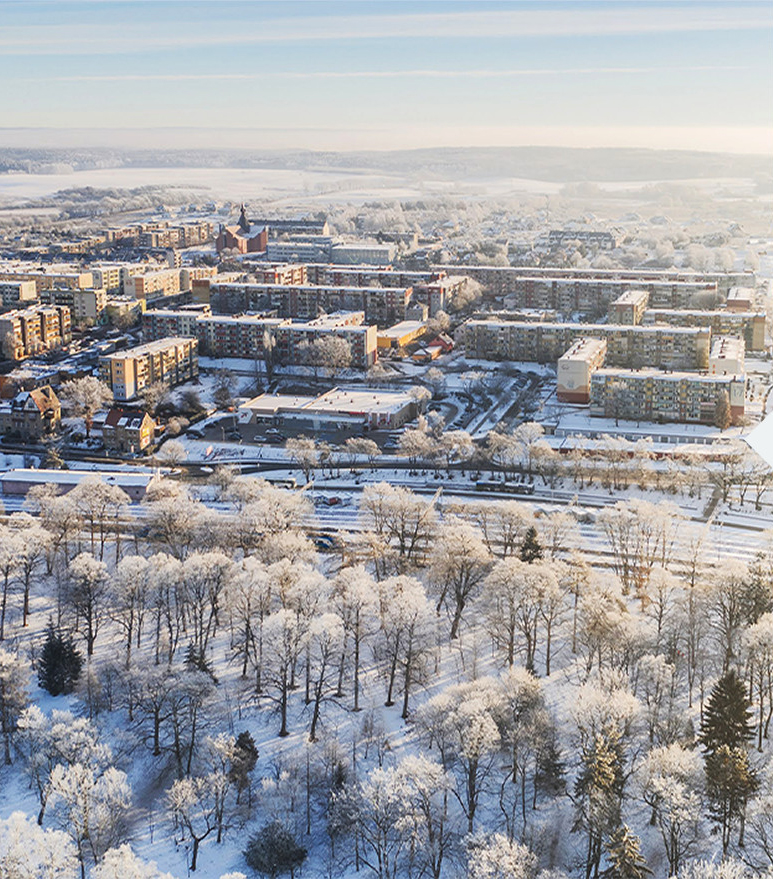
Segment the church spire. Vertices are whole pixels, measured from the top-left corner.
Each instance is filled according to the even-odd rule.
[[[238,226],[246,233],[249,233],[250,229],[250,224],[246,216],[246,207],[244,203],[241,203],[241,209]]]

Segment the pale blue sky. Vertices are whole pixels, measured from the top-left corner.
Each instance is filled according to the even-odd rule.
[[[0,127],[60,129],[64,139],[89,141],[88,129],[114,129],[113,140],[137,140],[125,129],[142,129],[140,140],[150,146],[185,143],[192,137],[195,143],[332,148],[544,143],[574,145],[630,145],[773,151],[773,2],[625,2],[445,2],[234,2],[223,0],[200,2],[88,2],[5,2],[0,2]]]

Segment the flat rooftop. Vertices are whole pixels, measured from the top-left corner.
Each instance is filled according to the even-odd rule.
[[[110,359],[128,359],[149,354],[163,353],[170,348],[179,345],[184,345],[188,344],[192,341],[191,337],[167,337],[159,340],[146,343],[139,346],[110,354],[104,356]]]
[[[383,338],[398,339],[410,333],[422,331],[425,329],[426,325],[424,321],[414,320],[407,320],[398,323],[388,328],[378,331],[379,338]]]
[[[649,299],[649,291],[642,289],[629,289],[622,293],[617,299],[613,301],[612,305],[619,305],[638,304],[644,299]]]
[[[574,360],[583,361],[593,354],[600,353],[605,353],[607,349],[607,344],[606,340],[591,338],[583,338],[574,342],[571,346],[559,359],[561,361]]]
[[[670,381],[677,382],[687,380],[696,382],[717,383],[722,383],[733,380],[745,380],[745,375],[742,373],[734,375],[716,375],[701,373],[681,371],[666,372],[655,369],[630,370],[610,368],[602,368],[594,372],[591,378],[592,382],[595,377],[617,377],[629,379],[636,381],[654,378],[663,381]]]
[[[589,334],[600,333],[604,335],[610,333],[660,333],[667,332],[692,335],[710,332],[710,326],[700,327],[687,327],[668,325],[649,325],[645,326],[635,325],[562,323],[556,322],[531,322],[484,319],[474,319],[467,322],[466,326],[513,327],[532,330],[536,328],[547,330],[557,330],[576,329]]]

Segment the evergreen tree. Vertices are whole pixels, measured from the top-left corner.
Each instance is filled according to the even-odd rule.
[[[646,862],[641,853],[640,842],[639,838],[633,834],[625,823],[611,834],[606,846],[610,866],[602,873],[603,879],[643,879],[653,873],[647,867]]]
[[[295,869],[301,865],[306,858],[307,850],[298,844],[290,831],[278,820],[266,825],[251,838],[244,853],[245,859],[251,868],[274,879],[278,875],[289,872],[293,878]]]
[[[77,649],[69,636],[65,636],[50,622],[48,627],[46,640],[43,646],[38,664],[38,679],[40,686],[54,696],[62,694],[68,694],[72,691],[80,676],[83,663],[82,655]]]
[[[712,691],[705,711],[701,730],[700,741],[708,754],[714,753],[722,746],[727,746],[732,749],[741,747],[754,736],[751,706],[744,683],[738,678],[735,671],[731,669],[719,679]]]
[[[585,879],[598,879],[604,838],[620,825],[621,802],[625,783],[623,750],[619,735],[612,730],[604,734],[598,734],[588,748],[583,748],[580,772],[575,784],[574,799],[577,810],[577,816],[573,830],[584,830],[587,835],[587,849],[585,865]]]
[[[532,563],[543,558],[543,550],[537,536],[536,527],[532,526],[527,530],[519,550],[519,556],[522,562]]]
[[[251,774],[258,760],[259,753],[252,736],[248,731],[243,731],[236,739],[229,775],[230,780],[237,786],[237,803],[244,789],[249,787]]]
[[[185,662],[186,667],[191,671],[200,671],[205,673],[212,679],[213,683],[217,684],[218,680],[214,673],[210,664],[207,660],[203,649],[198,649],[192,641],[187,648]]]
[[[732,416],[729,396],[727,391],[722,391],[717,395],[713,418],[714,425],[721,430],[727,429],[732,424]]]
[[[758,787],[757,775],[750,766],[747,752],[742,747],[732,748],[727,745],[722,745],[705,757],[705,765],[710,814],[722,831],[723,854],[727,854],[733,829],[739,825],[739,845],[743,846],[743,840],[746,806],[749,799]]]

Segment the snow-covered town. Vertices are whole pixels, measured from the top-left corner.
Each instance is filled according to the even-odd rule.
[[[500,44],[557,53],[550,76],[594,82],[603,96],[607,74],[658,78],[643,58],[628,72],[615,57],[631,26],[669,54],[672,29],[694,55],[721,25],[730,32],[727,76],[773,27],[769,6],[750,4],[741,23],[730,5],[664,3],[662,24],[644,23],[645,3],[609,3],[603,23],[592,5],[502,3],[493,10],[442,0],[424,12],[311,2],[283,17],[264,3],[219,4],[245,20],[226,23],[201,2],[161,40],[180,5],[61,1],[45,28],[16,3],[0,9],[14,54],[44,59],[21,83],[45,106],[43,84],[63,84],[112,108],[105,82],[190,138],[183,147],[150,146],[151,128],[105,123],[109,146],[47,110],[61,142],[16,142],[26,117],[8,89],[0,146],[0,879],[275,879],[747,879],[773,876],[773,183],[769,150],[566,142],[548,146],[439,141],[440,146],[274,146],[265,132],[197,148],[201,132],[147,86],[158,81],[172,94],[201,82],[201,106],[230,107],[228,94],[207,106],[209,82],[253,89],[253,73],[182,73],[194,47],[246,53],[289,108],[306,113],[318,84],[390,81],[408,107],[404,78],[444,101],[459,77],[485,82],[544,76],[537,68],[496,70]],[[316,42],[376,50],[397,37],[450,50],[462,25],[479,69],[403,70],[315,69]],[[102,83],[89,65],[109,33],[117,69]],[[69,35],[67,62],[50,68],[50,41],[57,29]],[[306,73],[273,70],[275,43]],[[565,69],[563,39],[587,60],[573,74]],[[597,70],[596,41],[615,65]],[[0,56],[0,75],[11,84],[17,75]],[[679,76],[708,76],[697,62]],[[318,137],[333,137],[327,116]]]

